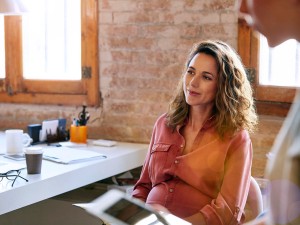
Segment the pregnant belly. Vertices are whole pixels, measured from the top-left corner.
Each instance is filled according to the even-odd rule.
[[[196,213],[206,205],[210,203],[212,199],[202,193],[198,190],[184,183],[177,183],[176,185],[164,183],[162,183],[152,188],[147,198],[147,204],[158,204],[163,206],[173,214],[179,217],[183,218],[192,215]]]

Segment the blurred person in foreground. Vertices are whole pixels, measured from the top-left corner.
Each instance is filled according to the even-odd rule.
[[[267,163],[266,172],[266,178],[269,179],[268,210],[261,220],[253,221],[253,224],[287,224],[300,225],[300,92],[298,88],[292,107],[274,143],[271,153],[271,157]],[[267,38],[270,47],[274,47],[289,39],[296,39],[299,43],[300,39],[300,0],[237,0],[238,9],[241,17],[245,18],[248,24]],[[282,57],[286,57],[284,54]]]
[[[133,196],[160,210],[165,210],[194,224],[219,225],[229,224],[231,225],[240,224],[245,220],[244,210],[250,186],[252,158],[252,145],[249,133],[253,131],[257,123],[257,117],[254,107],[251,87],[239,57],[231,47],[224,42],[208,40],[196,44],[192,49],[188,58],[182,75],[179,80],[178,87],[174,98],[170,103],[168,112],[160,116],[154,126],[149,148],[140,178],[134,187]]]

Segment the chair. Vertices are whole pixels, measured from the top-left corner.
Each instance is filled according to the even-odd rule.
[[[251,176],[250,181],[250,187],[246,204],[245,209],[245,222],[255,219],[258,216],[263,212],[263,203],[262,194],[259,186],[256,180]]]

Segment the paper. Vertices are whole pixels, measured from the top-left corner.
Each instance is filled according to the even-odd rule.
[[[41,132],[40,135],[40,140],[41,142],[46,141],[47,137],[47,134],[51,134],[53,135],[57,133],[57,129],[59,124],[59,120],[51,120],[47,121],[43,121],[42,124],[42,128],[40,132]]]
[[[26,168],[26,166],[21,164],[13,163],[8,162],[0,161],[0,173],[2,173],[2,174],[7,172],[11,170],[20,170]]]
[[[85,147],[88,145],[85,143],[76,143],[68,141],[64,142],[59,142],[59,144],[63,147],[68,147],[72,148],[81,147]]]
[[[47,147],[42,149],[44,150],[43,157],[44,159],[56,162],[65,164],[74,163],[90,160],[97,159],[105,159],[106,157],[105,155],[92,151],[86,150],[82,150],[73,148],[65,147]]]
[[[109,140],[99,139],[98,140],[94,140],[93,143],[93,145],[97,145],[101,146],[110,147],[114,146],[118,143],[115,141]]]

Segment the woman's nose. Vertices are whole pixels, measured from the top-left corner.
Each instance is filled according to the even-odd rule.
[[[191,79],[190,84],[192,87],[198,87],[199,85],[199,76],[196,75]]]

